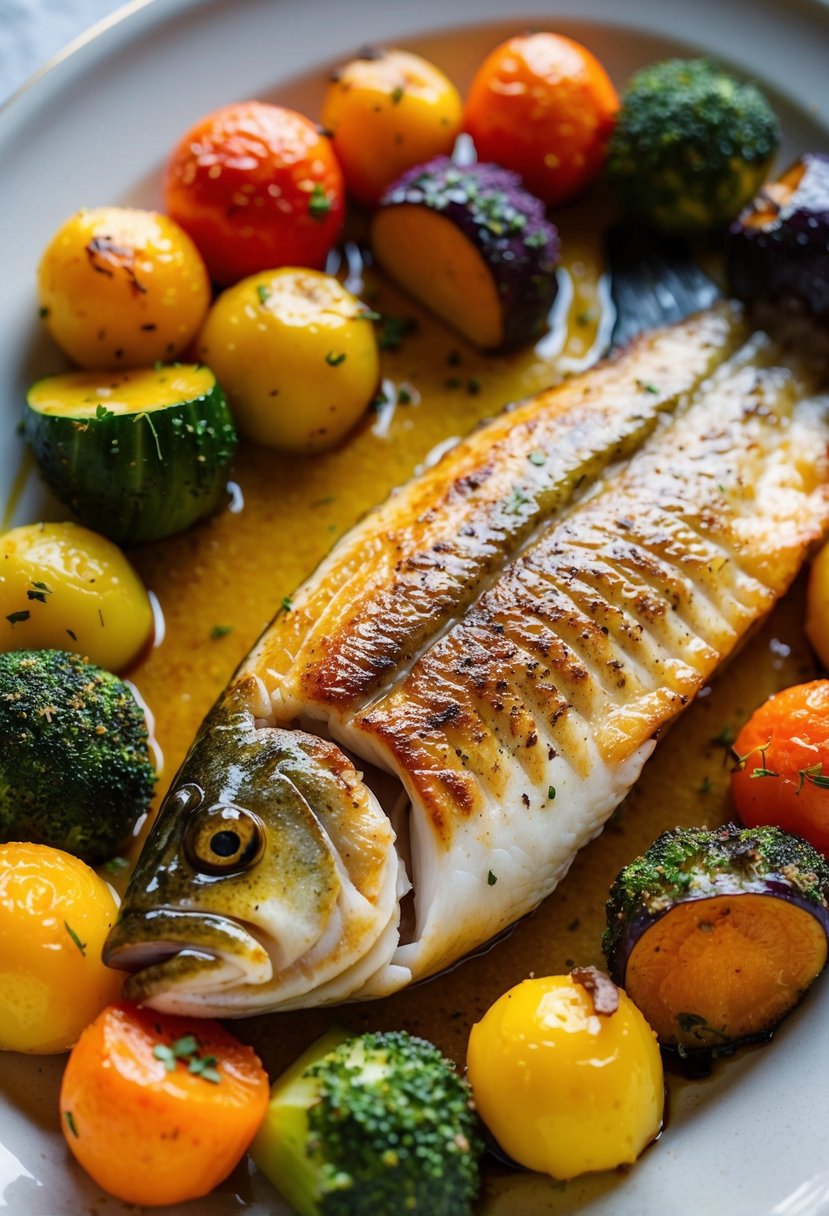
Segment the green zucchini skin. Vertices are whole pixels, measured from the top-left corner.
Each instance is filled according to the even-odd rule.
[[[237,445],[236,429],[224,394],[214,377],[210,390],[185,401],[131,414],[106,414],[86,418],[41,413],[29,403],[41,380],[30,388],[24,412],[23,431],[50,489],[85,524],[120,544],[151,541],[180,532],[218,508],[225,501],[228,469]],[[62,377],[48,378],[53,392]]]

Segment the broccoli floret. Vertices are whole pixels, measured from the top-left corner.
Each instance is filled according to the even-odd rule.
[[[468,1087],[434,1045],[404,1032],[369,1033],[349,1039],[334,1031],[319,1041],[273,1086],[268,1114],[251,1150],[257,1164],[302,1216],[401,1216],[405,1213],[423,1213],[429,1216],[466,1216],[478,1189],[478,1162],[483,1148]]]
[[[766,176],[780,140],[779,122],[757,86],[735,80],[709,60],[676,60],[654,64],[635,74],[623,96],[618,121],[608,149],[607,171],[625,207],[644,221],[668,234],[694,234],[730,221],[754,195]]]
[[[0,653],[0,842],[23,840],[52,845],[94,863],[112,856],[150,805],[156,775],[148,756],[148,734],[144,714],[126,683],[73,653],[53,650]]]

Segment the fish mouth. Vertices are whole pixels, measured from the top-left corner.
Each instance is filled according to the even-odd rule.
[[[116,923],[105,943],[103,957],[107,966],[131,972],[124,985],[124,997],[169,1012],[178,1012],[185,1002],[191,1009],[194,1001],[208,1002],[230,986],[267,984],[273,976],[273,964],[268,952],[249,930],[237,921],[217,915],[163,908],[146,912],[128,911]]]

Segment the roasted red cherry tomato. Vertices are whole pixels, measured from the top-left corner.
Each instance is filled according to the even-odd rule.
[[[256,272],[288,265],[320,268],[341,230],[344,213],[343,178],[330,141],[310,120],[289,109],[255,101],[230,105],[206,116],[188,131],[177,146],[168,165],[165,183],[166,210],[194,240],[215,283],[227,285]]]
[[[580,43],[553,33],[541,32],[516,36],[497,46],[478,70],[465,104],[464,127],[473,137],[480,161],[493,161],[520,174],[526,188],[549,204],[564,202],[591,184],[601,169],[619,105],[617,93],[600,61]]]
[[[732,775],[732,792],[737,815],[746,826],[774,825],[806,839],[825,854],[829,856],[829,680],[816,681],[791,687],[773,696],[755,712],[740,732],[733,747],[739,759]]]

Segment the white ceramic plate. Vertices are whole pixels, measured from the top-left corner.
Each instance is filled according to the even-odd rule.
[[[773,92],[787,134],[785,154],[829,145],[829,99],[826,82],[829,10],[814,0],[543,0],[507,16],[505,0],[419,0],[414,10],[393,0],[156,0],[129,6],[24,88],[0,114],[0,226],[4,245],[0,305],[0,510],[12,494],[23,454],[14,430],[25,387],[44,365],[32,282],[39,253],[59,221],[81,206],[118,202],[158,206],[161,167],[175,138],[202,113],[234,99],[265,97],[316,114],[327,68],[367,42],[405,45],[435,57],[463,88],[483,54],[502,37],[526,27],[555,28],[590,44],[620,84],[641,64],[674,53],[709,53],[756,77]],[[541,1179],[522,1179],[486,1207],[490,1216],[542,1216],[545,1212],[613,1216],[814,1216],[829,1212],[825,1103],[829,1081],[829,984],[825,984],[785,1026],[771,1049],[742,1056],[704,1084],[683,1086],[674,1094],[669,1131],[627,1177],[604,1176],[562,1188]],[[53,1099],[63,1061],[6,1056],[0,1059],[0,1210],[20,1216],[110,1216],[131,1211],[101,1193],[72,1163],[58,1131]],[[207,1200],[164,1211],[214,1216],[240,1211],[256,1216],[286,1212],[266,1182],[241,1168],[230,1184]],[[15,505],[15,522],[43,517],[33,478]]]

